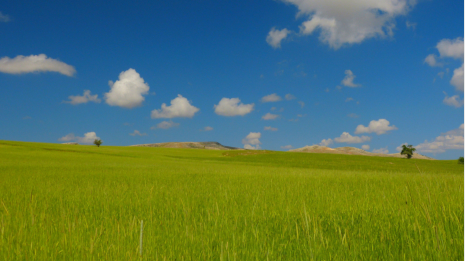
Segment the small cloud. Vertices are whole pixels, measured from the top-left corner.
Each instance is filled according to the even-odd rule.
[[[273,27],[268,34],[268,35],[266,38],[266,42],[275,49],[280,48],[281,48],[281,43],[288,35],[291,31],[287,30],[286,28],[281,30],[275,29],[275,27]]]
[[[355,100],[353,98],[349,97],[345,100],[345,102],[349,102]]]
[[[387,148],[381,148],[379,149],[375,149],[372,151],[373,153],[388,154],[389,152]]]
[[[155,126],[152,126],[151,128],[152,130],[159,129],[169,129],[175,127],[177,127],[181,124],[170,121],[163,121],[159,123]]]
[[[359,125],[356,127],[355,134],[368,133],[375,133],[378,135],[384,134],[388,131],[393,130],[397,130],[398,128],[394,126],[393,125],[389,126],[390,122],[385,119],[380,119],[377,121],[373,120],[369,123],[368,127],[362,126],[364,125]]]
[[[303,101],[299,101],[298,104],[302,107],[300,108],[304,108],[305,104]]]
[[[92,95],[90,90],[84,90],[84,92],[82,96],[76,95],[77,96],[70,95],[72,96],[68,96],[69,100],[70,101],[63,101],[63,103],[68,103],[74,105],[75,105],[91,102],[99,103],[102,101],[98,98],[98,94]]]
[[[240,99],[238,98],[222,98],[219,103],[218,105],[214,105],[215,112],[217,115],[226,116],[243,116],[253,111],[254,105],[254,103],[250,104],[246,104],[240,103]]]
[[[347,115],[348,117],[353,118],[359,118],[359,115],[358,115],[354,113],[351,113]]]
[[[444,92],[445,96],[443,103],[449,106],[451,106],[457,108],[462,107],[464,105],[464,101],[460,99],[458,95],[455,95],[451,97],[448,97],[447,93]]]
[[[329,138],[330,139],[323,139],[319,144],[320,146],[324,146],[327,147],[332,144],[333,144],[333,140]]]
[[[156,109],[151,112],[151,119],[162,118],[175,118],[179,117],[182,118],[192,118],[196,112],[198,112],[200,109],[191,105],[189,101],[184,97],[178,93],[178,97],[170,101],[171,106],[168,106],[164,103],[162,104],[161,109]]]
[[[111,106],[118,106],[124,108],[131,109],[135,107],[141,106],[144,100],[145,100],[144,95],[148,94],[150,89],[148,85],[140,75],[137,71],[131,68],[126,71],[121,72],[119,75],[119,79],[115,82],[110,80],[108,83],[110,88],[109,92],[104,94],[104,97],[107,104]]]
[[[415,30],[417,25],[417,23],[409,22],[411,21],[406,21],[406,25],[407,29],[410,29]]]
[[[80,137],[76,136],[72,133],[68,134],[65,136],[58,139],[60,141],[68,142],[73,141],[84,144],[91,144],[93,143],[95,139],[100,139],[96,134],[95,132],[88,132],[84,134],[84,137]]]
[[[437,75],[442,79],[443,78],[445,73],[443,72],[439,72]]]
[[[366,142],[371,140],[371,137],[365,136],[357,137],[359,136],[353,136],[346,132],[343,132],[340,137],[335,138],[334,141],[338,142],[339,143],[361,143]]]
[[[268,113],[263,116],[262,117],[263,120],[274,120],[278,118],[279,116],[280,115]]]
[[[30,116],[26,116],[21,119],[26,120],[32,119]]]
[[[356,77],[351,70],[346,70],[345,72],[346,76],[345,77],[342,81],[341,83],[345,86],[350,87],[358,87],[362,86],[360,84],[356,84],[353,82]]]
[[[283,99],[275,93],[274,93],[263,97],[262,97],[260,101],[263,103],[270,102],[275,102],[280,101]]]
[[[443,64],[438,62],[437,63],[437,59],[436,55],[432,54],[428,55],[424,60],[424,63],[426,63],[430,66],[432,67],[436,67],[443,66]]]
[[[212,131],[213,129],[213,128],[209,126],[205,126],[207,127],[203,127],[205,128],[200,131]]]
[[[370,147],[369,145],[362,145],[362,147],[361,148],[366,151],[367,151],[371,148]]]
[[[282,146],[279,148],[284,149],[291,149],[294,147],[291,145],[285,145],[287,146]]]
[[[140,133],[138,130],[134,130],[134,132],[129,134],[129,135],[134,136],[145,136],[148,134],[144,133]]]
[[[286,100],[292,100],[297,98],[293,95],[291,94],[286,94],[285,97]]]
[[[76,72],[75,68],[72,66],[55,59],[49,58],[44,54],[35,55],[25,56],[19,55],[14,58],[4,57],[0,59],[0,72],[11,74],[17,74],[39,72],[57,72],[67,76],[73,76]]]
[[[242,141],[243,144],[245,149],[254,149],[254,150],[262,148],[260,146],[261,142],[259,140],[261,137],[261,133],[259,132],[253,133],[255,132],[250,132]]]
[[[265,130],[273,131],[277,131],[279,129],[269,126],[265,126],[264,129]]]
[[[464,91],[464,66],[462,63],[461,67],[458,68],[453,71],[453,76],[451,80],[450,79],[450,84],[454,86],[457,91]]]

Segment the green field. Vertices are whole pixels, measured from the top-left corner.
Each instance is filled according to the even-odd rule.
[[[244,151],[226,151],[133,147],[88,146],[0,141],[0,260],[464,260],[464,167],[455,161],[437,161],[360,156],[261,151],[243,156]],[[140,220],[144,223],[143,244],[143,256],[139,256]]]

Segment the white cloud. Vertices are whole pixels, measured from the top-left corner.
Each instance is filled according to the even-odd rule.
[[[362,147],[361,148],[366,151],[370,149],[370,146],[368,145],[362,145]]]
[[[266,114],[263,116],[262,117],[263,120],[274,120],[280,116],[276,114],[266,113],[268,114]]]
[[[285,28],[285,29],[280,30],[276,29],[273,27],[268,34],[267,39],[266,37],[266,42],[275,49],[280,48],[281,48],[281,41],[287,37],[290,32],[290,31]]]
[[[452,79],[450,80],[450,84],[454,86],[458,91],[464,91],[464,66],[462,63],[462,66],[454,70]]]
[[[294,147],[291,145],[284,145],[286,146],[282,146],[279,148],[284,149],[291,149]]]
[[[334,138],[334,142],[335,141],[339,143],[361,143],[366,142],[371,140],[371,137],[365,136],[357,137],[359,136],[353,136],[346,132],[343,132],[340,137]]]
[[[333,144],[333,140],[329,138],[330,139],[323,139],[319,144],[320,146],[324,146],[326,147],[332,144]]]
[[[270,102],[275,102],[280,101],[283,99],[275,93],[274,93],[263,97],[262,97],[260,101],[263,103]]]
[[[373,153],[388,154],[389,152],[387,148],[381,148],[379,149],[375,149],[372,151]]]
[[[0,13],[0,22],[9,22],[11,20],[9,16],[10,15],[4,15],[1,11]]]
[[[44,54],[40,54],[38,55],[33,55],[27,56],[19,55],[12,59],[8,57],[4,57],[0,59],[0,72],[12,74],[17,74],[37,72],[57,72],[67,76],[73,76],[76,71],[74,67],[62,62],[55,59],[49,58]]]
[[[191,105],[189,101],[178,93],[178,97],[170,101],[171,106],[168,106],[164,103],[162,104],[161,109],[156,109],[151,112],[151,119],[160,118],[174,118],[178,117],[191,118],[193,117],[195,113],[199,111],[199,109]]]
[[[202,128],[202,131],[211,131],[214,129],[212,127],[208,126],[206,126],[206,128],[205,126],[203,130]]]
[[[373,120],[369,123],[368,127],[362,126],[364,125],[359,125],[356,127],[355,134],[368,133],[375,133],[378,135],[384,134],[388,131],[393,130],[397,130],[398,128],[394,126],[389,126],[390,122],[385,119],[380,119],[377,121]]]
[[[463,106],[464,105],[464,101],[460,99],[458,95],[455,95],[451,97],[448,97],[447,93],[444,92],[445,96],[446,95],[443,101],[444,104],[458,108]]]
[[[305,103],[303,101],[300,101],[298,102],[302,109],[303,107],[304,109]]]
[[[170,121],[163,121],[159,123],[156,126],[152,126],[151,128],[152,130],[157,129],[167,129],[175,127],[177,127],[181,124]]]
[[[240,99],[238,98],[222,98],[218,104],[219,105],[214,105],[216,115],[227,116],[243,116],[253,111],[254,105],[254,103],[250,104],[246,104],[240,103]]]
[[[129,134],[129,135],[134,136],[145,136],[148,134],[144,133],[140,133],[138,130],[134,130],[134,132]]]
[[[265,126],[264,129],[264,130],[277,131],[278,129],[274,127],[269,126]]]
[[[432,54],[429,55],[425,58],[424,63],[426,63],[432,67],[438,66],[442,66],[442,63],[437,62],[436,55]]]
[[[444,39],[439,42],[436,46],[439,52],[441,57],[448,57],[456,59],[462,59],[463,61],[464,53],[464,44],[463,39],[459,37],[460,38],[452,39],[454,40],[448,39]]]
[[[418,152],[431,153],[442,153],[447,150],[456,149],[460,150],[464,150],[464,124],[461,124],[458,129],[455,129],[442,134],[430,142],[426,141],[414,147],[416,148]]]
[[[293,95],[291,94],[286,94],[285,97],[286,100],[292,100],[297,98]]]
[[[63,101],[64,103],[68,103],[74,105],[76,105],[89,102],[90,101],[97,103],[99,103],[102,101],[98,98],[98,94],[92,95],[91,94],[90,90],[84,90],[84,92],[82,96],[76,95],[77,96],[70,95],[72,96],[68,96],[69,100],[70,101]]]
[[[346,76],[344,78],[341,82],[344,86],[351,87],[358,87],[362,86],[360,84],[356,84],[353,82],[356,77],[351,70],[346,70],[345,72]]]
[[[258,146],[262,143],[258,140],[261,138],[261,133],[259,132],[250,132],[242,141],[243,144],[245,149],[259,149],[262,147]]]
[[[354,0],[350,1],[342,0],[281,0],[284,2],[293,4],[297,6],[299,10],[297,16],[308,16],[307,21],[303,22],[300,28],[301,35],[309,35],[316,31],[319,31],[319,39],[333,48],[337,49],[346,44],[360,43],[365,40],[370,38],[379,37],[383,38],[387,35],[392,36],[395,25],[395,19],[397,16],[406,15],[414,5],[416,1],[412,0]]]
[[[96,139],[100,139],[96,134],[95,132],[88,132],[84,134],[84,137],[80,137],[76,136],[72,133],[68,134],[65,136],[58,139],[60,141],[68,142],[71,141],[75,141],[79,143],[86,144],[93,144],[94,140]]]
[[[119,80],[115,82],[109,81],[110,91],[107,93],[105,93],[105,99],[107,104],[111,106],[117,106],[130,109],[142,105],[142,103],[145,99],[142,95],[147,95],[149,91],[149,87],[147,83],[145,83],[143,78],[141,78],[139,73],[138,73],[133,69],[131,68],[126,71],[121,72],[119,76]]]
[[[413,28],[411,29],[414,30],[415,30],[417,25],[417,23],[409,22],[411,21],[406,21],[406,25],[407,29]]]

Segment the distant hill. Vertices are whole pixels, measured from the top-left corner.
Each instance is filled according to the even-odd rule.
[[[311,146],[307,146],[300,148],[289,150],[291,152],[295,152],[318,153],[324,153],[337,154],[358,155],[373,156],[388,157],[392,157],[401,158],[406,157],[399,154],[401,153],[384,154],[368,152],[362,149],[351,147],[330,148],[328,147],[316,145]],[[412,158],[417,159],[424,159],[433,160],[435,159],[415,153]]]
[[[226,146],[223,145],[217,142],[167,142],[165,143],[141,144],[137,145],[132,145],[130,146],[145,147],[152,147],[173,148],[184,148],[199,149],[220,150],[242,150],[244,149],[234,147]]]

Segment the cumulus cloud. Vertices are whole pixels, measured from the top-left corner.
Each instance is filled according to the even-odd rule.
[[[384,0],[378,1],[356,0],[351,1],[341,0],[281,0],[284,2],[296,5],[299,10],[298,16],[305,16],[309,18],[300,26],[300,31],[301,35],[309,35],[315,32],[319,32],[319,40],[333,48],[337,49],[344,45],[359,43],[367,39],[378,37],[382,38],[393,35],[393,30],[395,27],[395,18],[402,15],[406,15],[413,7],[416,1],[408,0]]]
[[[199,111],[199,109],[191,105],[189,101],[184,97],[179,94],[175,99],[171,100],[170,104],[172,105],[168,106],[164,103],[162,104],[161,109],[156,109],[151,112],[151,119],[160,118],[177,118],[175,117],[192,118],[195,113]]]
[[[426,141],[414,147],[416,148],[418,152],[429,153],[442,153],[448,150],[456,149],[460,150],[464,150],[464,124],[460,124],[459,128],[444,133],[437,137],[432,141]]]
[[[0,22],[8,22],[12,19],[10,19],[9,15],[6,15],[1,12],[0,13]]]
[[[268,113],[263,116],[262,117],[263,120],[274,120],[278,118],[279,116],[280,115]]]
[[[464,53],[464,44],[463,39],[459,37],[460,38],[452,39],[444,39],[439,42],[436,46],[439,52],[441,57],[448,57],[456,59],[462,59],[463,61]]]
[[[286,29],[279,30],[273,27],[268,34],[267,39],[266,37],[266,42],[275,49],[280,48],[281,48],[281,41],[285,39],[288,35],[290,32],[289,30],[285,28]]]
[[[145,83],[143,77],[142,79],[137,71],[131,68],[126,71],[121,72],[119,76],[119,80],[115,82],[109,81],[110,91],[107,93],[105,93],[105,99],[107,104],[111,106],[117,106],[130,109],[142,105],[142,103],[145,99],[142,95],[147,95],[149,91],[149,87],[147,83]]]
[[[381,148],[379,149],[375,149],[372,151],[373,153],[388,154],[389,152],[387,148]]]
[[[250,132],[242,141],[243,144],[245,149],[259,149],[262,147],[258,146],[262,143],[258,140],[261,138],[261,133],[259,132]]]
[[[274,93],[263,97],[262,97],[260,101],[263,103],[270,102],[275,102],[280,101],[283,99],[275,93]]]
[[[368,145],[362,145],[362,147],[361,148],[366,151],[370,149],[370,146]]]
[[[437,62],[437,60],[436,55],[432,54],[429,55],[425,58],[424,63],[426,63],[432,67],[438,66],[442,66],[442,63]]]
[[[362,126],[364,125],[359,125],[356,127],[355,134],[368,133],[375,133],[378,135],[384,134],[388,131],[393,130],[397,130],[398,128],[394,126],[393,125],[389,126],[390,122],[385,119],[380,119],[377,121],[373,120],[369,123],[368,127]]]
[[[14,58],[4,57],[0,59],[0,72],[12,74],[17,74],[37,72],[57,72],[67,76],[73,76],[76,71],[74,67],[55,59],[49,58],[44,54],[40,54],[38,55],[33,55],[27,56],[19,55]]]
[[[448,97],[447,93],[444,92],[445,96],[446,95],[443,101],[444,104],[458,108],[463,106],[464,105],[464,101],[460,99],[458,95],[455,95],[451,97]]]
[[[98,95],[97,94],[93,95],[92,96],[90,90],[84,90],[84,92],[82,96],[76,95],[77,96],[70,95],[72,96],[68,96],[69,100],[70,101],[63,101],[64,103],[68,103],[74,105],[90,102],[100,103],[101,101],[98,97]]]
[[[95,132],[88,132],[84,134],[84,137],[80,137],[76,136],[72,133],[68,134],[65,136],[58,139],[59,141],[68,142],[75,141],[79,143],[86,144],[91,144],[93,143],[95,139],[100,139],[96,134]]]
[[[291,149],[294,147],[291,145],[284,145],[286,146],[282,146],[279,148],[284,149]]]
[[[323,139],[319,144],[320,146],[324,146],[326,147],[332,144],[333,144],[333,140],[329,138],[330,139]]]
[[[140,133],[138,130],[134,130],[134,132],[129,134],[129,135],[134,136],[145,136],[148,134],[144,133]]]
[[[297,98],[293,95],[291,94],[286,94],[285,97],[286,100],[292,100]]]
[[[273,131],[277,131],[278,129],[274,127],[269,126],[265,126],[264,129],[265,130]]]
[[[214,105],[215,112],[217,115],[226,116],[243,116],[253,111],[254,105],[254,103],[250,104],[246,104],[240,103],[240,99],[238,98],[222,98],[218,104],[219,105]]]
[[[462,66],[454,70],[452,79],[450,80],[450,84],[454,86],[456,90],[464,92],[464,67],[463,63]]]
[[[353,136],[346,132],[343,132],[340,137],[334,138],[334,142],[335,141],[339,143],[361,143],[366,142],[371,140],[371,137],[365,136],[357,137],[359,136]]]
[[[341,82],[344,86],[351,87],[358,87],[362,86],[360,84],[356,84],[353,82],[356,77],[351,70],[346,70],[345,72],[346,76],[344,78]]]
[[[181,124],[170,121],[163,121],[159,123],[156,126],[152,126],[151,128],[152,130],[157,129],[169,129],[175,127],[177,127]]]

